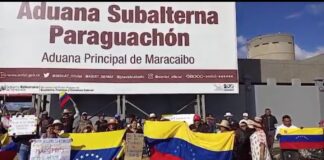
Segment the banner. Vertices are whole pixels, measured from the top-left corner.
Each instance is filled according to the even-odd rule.
[[[193,119],[194,115],[195,114],[169,114],[167,115],[162,115],[162,117],[170,120],[171,121],[184,121],[189,125],[194,123]]]
[[[73,94],[144,94],[153,93],[157,94],[168,93],[238,93],[237,52],[235,2],[105,2],[9,2],[0,3],[0,94],[24,93],[45,94],[57,94],[63,91]]]
[[[26,115],[22,116],[20,115],[18,116],[12,116],[9,121],[10,128],[9,126],[8,132],[10,136],[14,135],[14,134],[18,136],[19,135],[32,135],[36,134],[37,124],[37,117],[34,115]]]
[[[142,160],[142,156],[144,144],[144,136],[143,134],[133,133],[127,133],[126,136],[126,145],[125,160]]]
[[[194,160],[232,160],[233,151],[235,134],[233,131],[223,133],[219,133],[215,134],[207,133],[191,132],[187,124],[183,122],[169,122],[147,121],[144,125],[144,135],[146,140],[151,148],[151,155],[150,160]]]
[[[71,146],[71,140],[68,138],[49,138],[47,139],[34,139],[31,145],[31,147],[30,160],[70,160]]]

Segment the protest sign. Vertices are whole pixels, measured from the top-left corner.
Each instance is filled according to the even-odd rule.
[[[144,143],[144,136],[143,134],[133,133],[127,133],[126,136],[126,149],[125,160],[142,160],[142,155]]]
[[[31,145],[31,149],[30,160],[70,160],[71,146],[71,139],[67,138],[50,138],[46,139],[34,139]]]
[[[162,117],[170,120],[171,121],[183,121],[187,122],[188,125],[193,124],[193,120],[194,114],[169,114],[167,115],[162,115]]]
[[[23,115],[25,116],[20,115],[19,116],[15,116],[11,117],[10,121],[9,122],[10,127],[9,128],[8,132],[10,136],[14,135],[32,135],[36,134],[37,124],[37,117],[34,115]]]

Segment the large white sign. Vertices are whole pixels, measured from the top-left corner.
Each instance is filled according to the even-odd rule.
[[[194,123],[193,118],[194,118],[194,114],[169,114],[167,115],[162,115],[162,117],[167,119],[171,121],[183,121],[187,122],[188,126],[189,125]]]
[[[64,91],[81,94],[121,94],[174,93],[238,93],[237,55],[236,42],[236,15],[234,2],[117,2],[5,2],[0,4],[0,94],[21,93],[57,93]]]
[[[33,115],[23,115],[25,116],[20,115],[18,116],[12,116],[9,121],[9,126],[8,132],[10,136],[15,135],[34,135],[36,134],[37,124],[37,117]]]
[[[31,147],[30,160],[70,160],[71,146],[71,140],[68,138],[51,138],[47,139],[34,139],[32,143],[31,142]]]

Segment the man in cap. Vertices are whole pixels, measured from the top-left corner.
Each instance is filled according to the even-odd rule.
[[[157,121],[158,119],[155,113],[150,113],[149,116],[148,120],[153,121]]]
[[[41,135],[47,132],[47,129],[49,125],[53,123],[54,119],[52,117],[48,116],[48,112],[47,111],[43,111],[45,112],[42,112],[41,117],[39,123],[40,131],[40,135]]]
[[[99,115],[99,119],[100,120],[96,121],[95,126],[95,130],[98,132],[103,132],[107,130],[108,125],[108,121],[106,120],[105,119],[105,114],[103,113]]]
[[[208,125],[204,123],[202,123],[201,118],[199,115],[195,114],[193,120],[194,118],[194,124],[192,124],[189,126],[190,130],[194,131],[192,132],[197,132],[208,133],[209,129]]]
[[[76,132],[78,133],[82,133],[85,127],[87,127],[87,125],[91,125],[92,127],[92,122],[88,119],[88,115],[87,112],[82,112],[81,119],[79,122],[79,124],[76,128]]]
[[[233,117],[232,113],[228,112],[226,112],[226,114],[224,116],[225,120],[227,120],[228,121],[231,128],[231,129],[236,130],[238,128],[238,124],[237,121],[234,120]]]
[[[60,120],[56,119],[55,121],[54,119],[53,125],[52,123],[54,130],[53,128],[54,133],[58,136],[64,133],[63,126],[62,122]]]
[[[234,150],[234,159],[239,160],[251,160],[251,157],[249,153],[250,151],[250,140],[249,138],[252,133],[248,130],[247,121],[248,120],[242,119],[239,123],[239,127],[235,132]]]
[[[249,120],[249,116],[248,113],[244,112],[246,113],[243,113],[243,119],[241,120]]]

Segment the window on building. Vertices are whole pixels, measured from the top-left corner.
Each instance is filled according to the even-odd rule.
[[[272,44],[278,44],[280,42],[272,42]]]
[[[253,47],[258,47],[260,45],[256,45]]]
[[[288,42],[288,44],[292,44],[292,42]]]
[[[264,43],[261,45],[268,45],[270,43]]]

